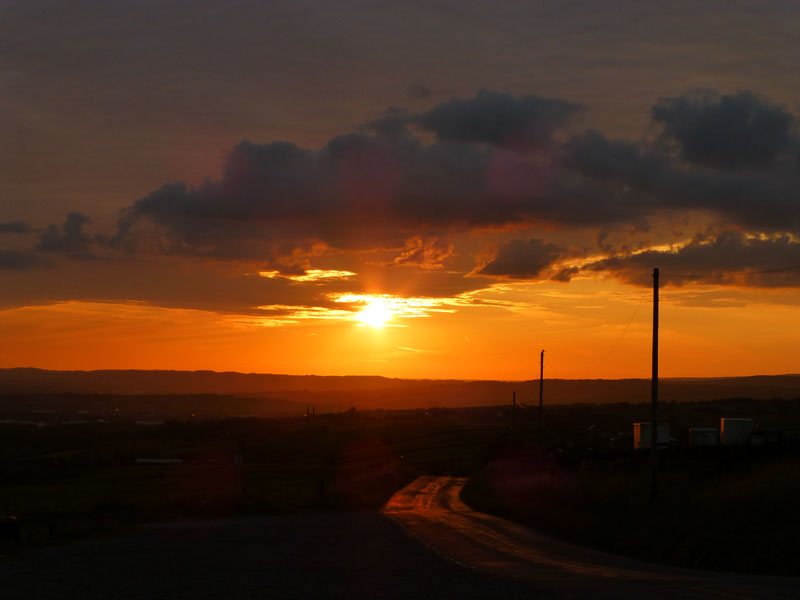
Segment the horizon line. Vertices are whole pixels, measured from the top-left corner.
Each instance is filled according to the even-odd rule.
[[[396,377],[372,374],[324,375],[311,373],[301,374],[277,373],[272,372],[236,371],[227,370],[219,371],[211,369],[165,369],[113,368],[89,369],[52,369],[28,366],[0,367],[0,372],[18,370],[41,371],[53,373],[88,373],[113,372],[168,373],[185,373],[189,374],[206,373],[220,375],[230,374],[245,376],[254,376],[338,378],[375,378],[404,381],[424,381],[445,382],[449,381],[470,382],[522,383],[537,382],[539,378],[523,379],[475,379],[448,377],[439,378],[421,377]],[[659,377],[659,381],[672,380],[682,380],[739,379],[773,377],[800,377],[800,373],[789,373],[769,374],[757,373],[744,375],[698,376],[665,376]],[[550,378],[544,377],[544,381],[629,381],[634,380],[649,381],[651,377],[629,377],[607,378],[578,377],[574,378],[554,377]]]

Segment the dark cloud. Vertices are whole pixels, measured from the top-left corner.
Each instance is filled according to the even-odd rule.
[[[610,140],[601,133],[592,129],[572,137],[564,146],[564,165],[586,176],[602,182],[617,181],[644,184],[657,178],[661,173],[671,167],[667,158],[647,151],[637,144],[627,141]]]
[[[564,283],[568,283],[574,275],[580,271],[580,268],[576,267],[565,267],[552,276],[550,280]]]
[[[507,277],[517,279],[536,279],[554,263],[565,256],[565,250],[559,246],[533,237],[527,241],[521,240],[513,240],[501,247],[494,258],[480,269],[478,273],[483,275]]]
[[[413,120],[412,116],[407,110],[396,107],[389,107],[385,112],[375,119],[367,121],[362,128],[367,131],[371,131],[377,134],[390,137],[404,135],[408,134],[408,128]]]
[[[437,268],[458,250],[446,242],[456,233],[479,229],[517,229],[545,223],[566,230],[598,228],[605,231],[627,227],[629,248],[646,247],[648,238],[664,240],[663,232],[651,231],[654,224],[701,211],[714,221],[714,228],[775,233],[800,232],[800,173],[785,161],[763,168],[729,171],[684,163],[660,145],[612,139],[595,130],[565,138],[553,135],[578,109],[566,101],[483,92],[471,99],[446,101],[423,115],[411,115],[394,108],[383,116],[396,122],[366,126],[378,134],[359,132],[336,137],[315,151],[284,141],[262,144],[243,141],[227,155],[220,178],[195,186],[181,182],[166,184],[125,209],[115,236],[104,238],[86,233],[87,217],[73,212],[62,226],[51,225],[41,236],[39,249],[82,259],[118,249],[129,253],[186,255],[225,260],[246,260],[285,275],[302,275],[324,256],[365,250],[385,252],[376,264]],[[537,239],[508,243],[478,272],[491,277],[529,278],[546,277],[565,282],[576,273],[571,268],[550,274],[546,268],[565,256],[562,247]],[[510,136],[547,142],[549,148],[495,145]],[[601,241],[605,253],[621,252]],[[427,126],[434,136],[417,134]],[[461,265],[462,274],[471,271],[471,265]]]
[[[471,99],[445,101],[420,118],[394,109],[368,127],[382,134],[355,133],[335,137],[319,150],[307,150],[289,142],[239,143],[227,158],[221,178],[193,187],[181,182],[168,184],[144,197],[127,210],[114,241],[118,247],[228,259],[258,259],[279,269],[308,263],[295,257],[296,249],[322,246],[342,250],[381,248],[403,250],[408,238],[446,238],[450,232],[480,227],[497,227],[542,222],[578,227],[631,225],[646,232],[654,215],[700,210],[716,215],[721,222],[763,231],[800,231],[798,193],[800,178],[796,169],[782,168],[726,172],[700,166],[688,168],[657,148],[624,140],[613,140],[596,131],[587,131],[549,148],[548,152],[528,152],[472,142],[531,137],[545,141],[578,109],[566,101],[483,92]],[[42,249],[68,250],[77,255],[90,241],[82,231],[80,217],[73,217],[70,230],[51,227],[43,238]],[[423,141],[402,126],[413,118],[443,139]],[[420,249],[408,255],[419,258]]]
[[[405,239],[424,230],[502,223],[524,217],[509,215],[508,207],[491,199],[484,177],[492,154],[488,150],[448,143],[424,144],[416,140],[354,134],[336,137],[318,151],[306,150],[285,142],[260,145],[244,142],[238,145],[228,158],[221,179],[194,188],[181,182],[166,185],[138,201],[124,215],[114,242],[120,247],[135,248],[147,237],[151,246],[163,252],[197,254],[222,258],[276,258],[286,243],[322,243],[339,249],[402,248]],[[147,223],[157,226],[157,232],[149,230]]]
[[[610,140],[598,132],[588,132],[572,137],[565,145],[563,165],[581,176],[575,186],[587,196],[580,212],[599,222],[616,223],[631,222],[661,211],[705,210],[716,214],[729,223],[771,231],[800,231],[800,211],[798,207],[799,174],[797,170],[789,166],[758,171],[724,172],[702,167],[688,169],[674,162],[670,157],[655,150],[631,142]]]
[[[749,91],[728,95],[720,95],[710,91],[690,94],[674,98],[663,98],[652,109],[653,120],[663,126],[665,135],[677,142],[683,158],[691,163],[724,169],[734,169],[765,166],[774,162],[777,156],[789,146],[792,136],[795,119],[790,113]]]
[[[307,150],[286,142],[259,145],[244,141],[228,157],[221,179],[193,187],[181,182],[166,185],[135,203],[124,215],[114,242],[119,247],[130,249],[150,248],[158,252],[199,255],[225,259],[248,258],[271,261],[279,259],[292,245],[321,243],[337,249],[404,248],[405,240],[422,234],[431,239],[449,231],[479,227],[496,227],[539,219],[567,223],[590,224],[630,219],[627,198],[612,194],[591,179],[558,172],[545,160],[483,146],[446,142],[423,143],[415,138],[352,134],[335,138],[318,151]],[[49,236],[60,242],[58,229]]]
[[[460,143],[483,143],[523,150],[537,149],[542,150],[549,148],[554,134],[568,125],[576,114],[582,110],[582,106],[565,100],[527,95],[517,96],[482,89],[472,99],[453,99],[441,103],[425,113],[411,113],[405,110],[393,107],[377,118],[366,123],[363,128],[382,135],[397,135],[405,133],[412,127],[434,134],[441,141],[452,141]]]
[[[651,250],[632,255],[607,258],[583,267],[584,271],[609,273],[624,281],[639,285],[652,285],[652,274],[654,266],[660,268],[660,279],[664,284],[683,285],[690,283],[702,283],[722,285],[741,285],[765,287],[800,286],[800,244],[786,234],[766,239],[751,238],[740,232],[727,231],[711,239],[701,237],[673,252]]]
[[[34,253],[11,250],[0,250],[0,269],[9,270],[24,270],[47,267],[52,265],[50,261]]]
[[[84,226],[90,221],[89,217],[76,212],[70,212],[61,226],[51,225],[41,234],[37,249],[42,251],[65,254],[74,258],[87,259],[96,257],[92,250],[93,243],[97,240],[87,234],[84,230]]]
[[[391,264],[400,266],[404,265],[413,266],[425,269],[438,269],[443,267],[443,262],[453,254],[453,244],[447,240],[433,239],[423,239],[418,236],[406,241],[406,245],[400,255],[394,258]]]
[[[8,222],[0,223],[0,234],[6,234],[4,233],[15,234],[24,234],[33,231],[30,225],[24,222],[18,221],[13,222]]]
[[[440,104],[416,119],[420,127],[437,135],[439,139],[447,139],[462,142],[481,142],[500,145],[547,147],[554,133],[568,124],[577,112],[581,110],[581,106],[561,99],[543,98],[529,95],[517,96],[482,89],[474,98],[466,100],[454,99]]]

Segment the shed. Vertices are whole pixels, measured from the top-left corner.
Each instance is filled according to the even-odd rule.
[[[650,422],[633,422],[634,436],[634,449],[641,449],[650,448],[652,444],[652,426]],[[669,423],[658,423],[658,429],[657,442],[659,447],[667,447],[669,443],[670,427]]]
[[[754,429],[754,423],[753,419],[745,418],[721,418],[720,435],[722,445],[746,445],[750,443],[750,437]]]
[[[698,427],[689,429],[690,439],[690,446],[695,447],[715,446],[719,444],[719,431],[715,428],[702,428]]]

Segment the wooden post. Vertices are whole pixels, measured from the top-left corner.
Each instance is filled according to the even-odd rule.
[[[652,339],[652,368],[651,391],[651,464],[651,503],[656,501],[658,490],[658,339],[659,317],[659,269],[654,267],[653,276],[653,316]]]
[[[511,428],[513,432],[516,428],[517,407],[516,400],[516,392],[515,389],[512,393],[512,426]]]
[[[544,350],[541,350],[540,357],[540,369],[539,392],[539,404],[538,421],[538,425],[541,429],[542,425],[543,399],[543,364]]]

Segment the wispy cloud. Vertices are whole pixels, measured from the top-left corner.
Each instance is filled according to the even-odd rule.
[[[259,276],[272,279],[277,277],[299,282],[312,282],[324,280],[346,280],[355,277],[357,273],[345,270],[336,270],[310,269],[301,274],[297,275],[289,274],[284,274],[277,270],[263,271],[259,272]]]

